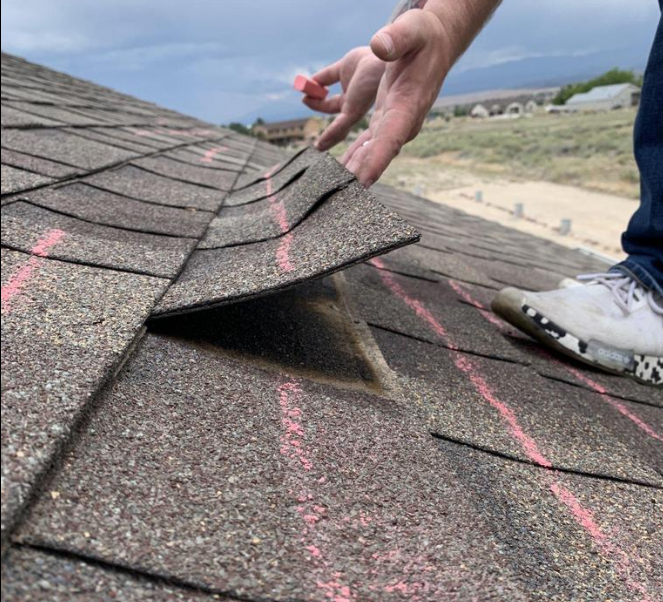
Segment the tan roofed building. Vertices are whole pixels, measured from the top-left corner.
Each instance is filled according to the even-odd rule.
[[[280,146],[287,146],[292,144],[309,143],[315,142],[324,128],[324,121],[318,117],[307,118],[275,122],[258,124],[253,127],[253,131],[257,134],[262,136],[267,141]]]

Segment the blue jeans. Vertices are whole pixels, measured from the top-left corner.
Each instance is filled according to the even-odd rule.
[[[629,257],[614,268],[628,273],[633,276],[646,287],[663,295],[663,18],[659,23],[645,73],[640,105],[634,129],[634,148],[635,158],[640,172],[641,188],[641,205],[632,217],[622,237],[622,247]]]

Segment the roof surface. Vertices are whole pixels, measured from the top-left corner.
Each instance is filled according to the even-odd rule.
[[[384,186],[366,192],[331,158],[308,149],[295,154],[4,54],[2,58],[2,474],[3,600],[235,600],[378,601],[659,600],[663,594],[663,396],[660,391],[558,359],[501,322],[486,308],[497,289],[507,284],[535,289],[553,288],[561,277],[602,268],[580,253]]]
[[[625,90],[630,88],[637,89],[637,86],[629,83],[601,86],[597,86],[585,93],[580,93],[576,94],[569,99],[566,104],[573,104],[579,102],[588,102],[603,101],[613,99]]]

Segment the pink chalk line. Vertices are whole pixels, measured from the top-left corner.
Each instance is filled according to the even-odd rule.
[[[395,280],[392,274],[386,271],[384,262],[380,259],[375,258],[368,262],[378,268],[383,283],[408,306],[440,337],[456,356],[454,363],[468,378],[482,398],[498,411],[507,424],[514,439],[518,441],[528,457],[536,464],[551,469],[552,464],[539,449],[534,439],[527,435],[519,424],[513,409],[496,397],[474,363],[457,351],[458,347],[451,340],[445,329],[421,302],[409,296],[402,286]],[[611,559],[627,586],[641,595],[641,602],[654,602],[649,596],[645,585],[633,580],[630,574],[631,561],[628,554],[611,541],[595,520],[591,511],[583,506],[582,502],[567,488],[560,481],[555,471],[546,473],[544,478],[550,490],[558,501],[568,509],[575,520],[585,531],[605,557]],[[641,565],[640,560],[636,558],[635,565]]]
[[[341,573],[333,570],[325,554],[315,542],[317,524],[326,517],[327,508],[316,502],[313,493],[308,492],[307,481],[310,485],[313,480],[310,474],[313,468],[313,461],[307,449],[303,412],[298,405],[302,392],[299,382],[293,378],[285,381],[277,387],[281,417],[280,453],[287,461],[297,482],[298,493],[290,492],[297,503],[296,510],[304,523],[300,539],[303,548],[308,554],[308,560],[331,576],[325,581],[317,581],[316,585],[330,602],[355,602],[355,597],[350,587],[342,581]]]
[[[273,218],[283,235],[280,239],[276,252],[276,256],[278,264],[282,271],[288,273],[295,269],[290,259],[290,249],[294,238],[293,234],[289,231],[289,226],[286,209],[283,202],[277,200],[277,194],[273,194],[273,186],[271,176],[266,179],[266,193],[268,198],[270,210]]]
[[[44,236],[29,250],[32,256],[17,272],[10,277],[5,285],[1,289],[1,307],[3,313],[10,313],[12,300],[21,292],[34,277],[44,258],[48,257],[49,249],[60,241],[66,235],[64,231],[57,229],[52,229],[45,232]]]
[[[589,377],[574,367],[558,360],[558,359],[545,351],[545,356],[570,373],[593,390],[600,395],[602,399],[614,409],[630,420],[639,428],[650,437],[656,440],[663,442],[663,437],[652,427],[638,416],[623,403],[611,396],[604,387],[594,381]],[[482,316],[497,327],[503,331],[504,325],[493,313],[489,311],[477,300],[460,284],[450,279],[449,283],[459,296],[478,309]]]
[[[210,149],[206,151],[204,155],[200,160],[201,162],[206,163],[212,163],[216,155],[226,150],[228,150],[228,146],[221,146],[215,147]]]

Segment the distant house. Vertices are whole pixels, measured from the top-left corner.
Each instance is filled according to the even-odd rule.
[[[490,116],[494,116],[501,115],[505,112],[501,104],[495,103],[490,108],[489,112]]]
[[[317,117],[312,117],[300,119],[258,124],[253,127],[253,133],[260,135],[267,141],[280,146],[287,146],[293,144],[306,144],[315,142],[324,128],[324,121]]]
[[[534,100],[530,99],[525,103],[524,108],[525,113],[530,113],[528,114],[534,113],[538,111],[540,107],[539,106]]]
[[[473,118],[486,118],[490,116],[490,112],[484,105],[480,104],[476,104],[470,111],[470,116]]]
[[[519,102],[512,102],[505,107],[504,113],[508,115],[520,115],[524,114],[525,110],[524,105]]]
[[[565,106],[570,110],[575,111],[600,111],[637,106],[640,98],[640,88],[633,84],[626,83],[603,86],[599,86],[595,87],[588,92],[576,94],[567,101]]]

